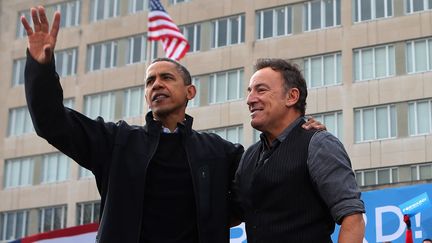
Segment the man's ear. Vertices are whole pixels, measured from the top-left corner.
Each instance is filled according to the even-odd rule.
[[[286,106],[289,107],[293,106],[298,102],[300,94],[300,92],[298,88],[290,88],[286,94]]]
[[[196,89],[194,85],[192,84],[188,86],[187,89],[187,99],[190,100],[194,98],[196,94]]]

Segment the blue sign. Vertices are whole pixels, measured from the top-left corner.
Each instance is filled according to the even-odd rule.
[[[362,193],[362,199],[365,203],[366,211],[364,217],[366,225],[366,229],[364,243],[386,242],[387,241],[394,243],[405,243],[406,226],[403,220],[404,214],[399,206],[408,205],[416,205],[409,208],[412,209],[411,220],[411,225],[414,243],[421,243],[423,238],[432,238],[432,209],[427,195],[432,195],[432,184],[423,184],[419,185],[409,186],[404,187],[370,191]],[[332,237],[333,241],[337,243],[337,237],[339,233],[339,227],[337,227]]]

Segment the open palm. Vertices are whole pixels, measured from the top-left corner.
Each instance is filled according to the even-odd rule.
[[[33,30],[24,16],[21,17],[21,21],[27,33],[28,39],[28,48],[31,55],[35,60],[42,64],[45,64],[51,61],[56,42],[59,29],[60,19],[60,13],[56,12],[54,15],[52,27],[49,32],[49,24],[45,13],[45,9],[41,6],[35,8],[31,8],[31,13],[34,26]]]

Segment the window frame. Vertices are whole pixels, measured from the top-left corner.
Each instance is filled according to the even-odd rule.
[[[430,5],[428,0],[423,0],[423,8],[422,10],[418,10],[414,11],[413,6],[414,8],[414,4],[413,1],[415,0],[404,0],[405,14],[409,15],[410,14],[414,14],[418,12],[421,12],[428,11],[432,10],[432,5],[431,3]]]
[[[245,42],[245,15],[243,12],[242,14],[231,16],[213,20],[211,22],[212,27],[211,44],[211,48],[214,49],[229,46],[241,44]],[[226,39],[225,37],[226,44],[224,45],[219,45],[218,41],[219,39],[219,22],[226,20],[227,22],[226,35]],[[232,18],[236,18],[238,23],[237,30],[238,30],[237,37],[237,43],[232,43],[232,36],[231,32],[232,24]]]
[[[243,143],[244,129],[242,124],[238,124],[240,125],[235,125],[223,127],[215,128],[204,130],[202,131],[204,132],[213,133],[219,135],[220,137],[233,143],[238,143],[242,144]],[[234,129],[237,137],[237,140],[231,141],[233,140],[229,140],[228,136],[228,132]],[[223,133],[224,133],[224,135],[220,134]]]
[[[376,46],[354,49],[353,52],[353,82],[359,82],[377,79],[381,79],[393,77],[396,75],[396,65],[395,46],[392,44],[387,44],[383,45]],[[376,53],[378,49],[382,48],[385,47],[386,69],[384,76],[377,76],[377,66],[376,61],[377,57]],[[363,56],[365,52],[371,50],[372,52],[372,78],[364,78],[364,74],[363,60]],[[356,77],[357,71],[359,76],[360,77]],[[394,58],[391,60],[392,56]],[[357,59],[359,60],[357,64]],[[357,57],[358,52],[358,59]]]
[[[198,52],[201,51],[201,23],[193,23],[195,24],[191,24],[180,26],[179,28],[182,33],[188,41],[191,47],[188,51],[188,53]],[[192,27],[191,26],[193,27],[193,34],[192,41],[190,40],[189,35],[188,27]]]
[[[240,100],[244,98],[243,90],[244,76],[244,69],[242,68],[238,68],[240,69],[235,69],[209,74],[208,97],[208,103],[209,105],[218,104]],[[236,98],[232,99],[229,99],[229,73],[233,73],[231,72],[237,72],[236,87],[237,85],[237,93]],[[223,75],[225,76],[224,83],[225,89],[224,94],[225,96],[222,101],[218,101],[217,99],[218,95],[218,79],[219,75]]]
[[[70,159],[65,155],[62,153],[58,152],[56,153],[51,153],[42,155],[42,169],[41,184],[45,184],[56,183],[65,181],[69,180],[70,176]],[[51,169],[52,163],[52,159],[55,159],[55,173],[54,178],[50,178],[50,174],[49,170]],[[60,171],[63,167],[67,170],[63,172]],[[64,173],[65,177],[61,177]]]
[[[432,38],[427,38],[423,39],[419,39],[406,41],[405,47],[406,55],[406,66],[407,74],[413,74],[432,71]],[[416,63],[417,56],[416,55],[416,47],[414,47],[420,43],[421,42],[425,42],[426,50],[423,52],[426,53],[426,69],[424,70],[418,70]],[[411,59],[411,66],[410,63],[410,57]]]
[[[112,18],[116,18],[116,17],[120,16],[120,2],[119,0],[91,0],[90,3],[89,13],[90,15],[89,20],[91,23],[101,21]],[[99,7],[98,6],[100,1],[103,1],[103,10],[102,17],[98,19],[98,11]],[[111,12],[110,5],[111,1],[113,1],[114,2],[112,12],[113,16],[110,16]]]
[[[3,185],[4,189],[10,189],[24,187],[33,185],[34,175],[34,157],[25,157],[21,158],[5,159],[4,181]],[[27,171],[22,170],[25,162],[28,168],[28,175],[23,174]],[[14,174],[13,167],[18,167],[18,169],[14,168],[17,172],[19,177],[17,178],[13,176]],[[14,183],[14,181],[15,180],[18,182]]]
[[[143,114],[144,104],[144,87],[142,86],[136,86],[138,87],[134,87],[128,88],[123,90],[123,106],[122,117],[125,118],[137,117],[142,115]],[[135,101],[132,100],[132,92],[137,91],[138,89],[139,95],[139,113],[137,114],[131,114],[131,103]]]
[[[418,100],[414,101],[408,102],[408,132],[409,136],[420,136],[427,135],[432,133],[432,100]],[[429,131],[423,133],[419,132],[418,124],[419,118],[418,111],[417,107],[420,102],[427,102],[428,111],[427,115],[428,115],[429,122],[428,127],[429,125]],[[414,120],[413,129],[414,127],[414,131],[412,134],[411,128],[412,124],[411,123],[411,118],[410,120],[411,115],[413,115]],[[414,113],[415,114],[411,114],[411,111],[410,106],[413,105],[413,109]]]
[[[339,10],[341,10],[341,1],[339,0],[331,0],[333,4],[333,8],[332,11],[333,15],[332,17],[333,21],[333,25],[329,26],[326,26],[327,9],[325,6],[325,1],[323,0],[312,0],[314,1],[309,1],[304,3],[303,14],[304,12],[303,29],[306,33],[307,32],[319,30],[341,26],[341,13],[337,11],[339,5]],[[312,18],[316,15],[312,14],[312,4],[319,2],[320,2],[320,27],[316,28],[312,28]]]
[[[318,121],[329,126],[329,124],[324,121],[325,117],[328,116],[333,116],[334,118],[334,128],[335,126],[334,132],[333,132],[329,130],[327,131],[331,133],[340,140],[344,139],[343,138],[343,130],[344,126],[343,121],[343,114],[342,110],[338,110],[336,111],[327,112],[321,113],[316,113],[308,115],[306,116],[311,116]],[[340,121],[340,125],[339,123]]]
[[[39,208],[38,211],[39,215],[38,222],[38,232],[41,233],[59,229],[62,229],[66,227],[67,209],[67,205],[60,205],[56,206]],[[50,223],[50,227],[49,229],[45,229],[45,221],[46,215],[48,210],[52,210],[51,215]],[[60,226],[59,228],[55,228],[56,209],[60,209],[59,208],[61,209],[60,222]]]
[[[342,83],[342,69],[341,65],[342,60],[342,56],[341,52],[334,52],[336,53],[331,53],[303,58],[304,70],[304,77],[307,83],[308,89],[313,89],[318,88],[329,87],[343,84]],[[316,86],[312,86],[312,61],[317,58],[321,58],[320,63],[321,68],[320,75],[321,73],[320,81],[320,85]],[[333,57],[333,64],[334,66],[332,70],[336,81],[330,84],[325,84],[325,75],[326,71],[325,66],[325,57]]]
[[[394,9],[394,7],[393,0],[384,0],[384,16],[382,17],[376,17],[377,13],[376,10],[377,0],[370,0],[371,6],[370,19],[364,19],[364,21],[361,17],[363,12],[361,6],[361,1],[364,1],[362,0],[353,0],[352,4],[353,4],[354,8],[353,9],[353,21],[354,23],[358,23],[388,18],[393,17]],[[389,13],[389,8],[388,3],[389,1],[391,5],[390,7],[391,13]]]
[[[98,43],[90,44],[87,49],[89,57],[88,58],[88,72],[92,72],[102,70],[109,69],[117,67],[118,49],[118,40],[110,40],[112,41],[107,41]],[[100,59],[99,68],[95,70],[95,50],[97,46],[100,46],[101,50],[100,56],[99,61]],[[107,58],[107,54],[109,48],[109,55],[110,55],[109,59]],[[108,59],[108,63],[107,64],[107,59]]]
[[[0,238],[0,241],[8,241],[17,239],[23,237],[27,235],[29,218],[29,210],[19,210],[17,211],[2,212],[1,211],[0,216],[2,219],[0,221],[2,224],[0,227],[2,227]],[[12,232],[13,238],[6,238],[8,224],[10,219],[9,219],[13,214],[13,218],[12,227],[13,227]],[[17,234],[17,221],[18,213],[22,213],[23,215],[23,220],[21,232]]]
[[[265,9],[256,11],[255,17],[256,19],[256,39],[259,40],[270,38],[285,36],[289,36],[293,34],[293,20],[292,5],[284,5],[286,6],[275,7],[277,8]],[[264,37],[264,13],[267,11],[272,11],[272,28],[272,35],[268,37]],[[284,33],[279,35],[278,32],[279,23],[277,13],[277,11],[282,9],[284,10]]]
[[[395,104],[389,104],[387,105],[383,105],[368,107],[358,108],[354,108],[354,121],[355,125],[354,134],[354,143],[362,143],[378,141],[398,138],[397,129],[397,112]],[[382,108],[387,108],[387,131],[388,137],[378,138],[378,132],[377,113],[377,109]],[[365,110],[373,110],[373,139],[365,139],[364,122],[364,114]],[[356,124],[357,121],[356,114],[357,111],[361,112],[359,118],[362,124]],[[359,125],[360,138],[361,139],[357,140],[357,125]],[[392,124],[392,113],[396,117],[395,124]],[[392,137],[393,128],[395,133]]]
[[[54,52],[56,65],[56,70],[58,74],[61,77],[74,76],[76,75],[77,59],[78,49],[79,48],[75,47],[74,48],[70,48],[57,51]],[[71,55],[71,62],[69,65],[69,55]],[[60,66],[59,59],[62,58],[61,67],[58,66]],[[69,70],[71,71],[69,74]],[[65,70],[67,71],[62,71]]]
[[[91,223],[99,222],[100,218],[99,217],[99,212],[96,211],[96,208],[98,204],[100,209],[101,202],[99,201],[92,201],[90,202],[83,202],[77,203],[76,209],[77,207],[76,221],[77,225],[83,225]],[[84,216],[85,206],[87,206],[90,205],[91,207],[91,213],[90,211],[91,217],[90,215],[91,218],[90,222],[84,222]]]
[[[89,94],[84,96],[84,114],[89,117],[93,119],[95,119],[100,116],[107,120],[108,121],[112,121],[115,119],[116,111],[116,96],[115,91],[106,91],[108,92],[104,92],[93,94]],[[109,112],[109,116],[103,116],[105,115],[100,113],[102,113],[103,104],[102,103],[102,99],[106,94],[108,97],[108,101],[109,105],[108,107]],[[98,111],[92,111],[92,105],[93,100],[96,100],[97,104]],[[92,114],[97,114],[97,116],[93,118]]]

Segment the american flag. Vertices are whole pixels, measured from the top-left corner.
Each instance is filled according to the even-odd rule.
[[[159,0],[150,0],[150,11],[148,15],[148,39],[156,41],[161,40],[165,52],[167,57],[172,59],[179,60],[186,54],[189,49],[189,44],[187,40],[180,31],[180,30],[172,20],[163,7]]]

